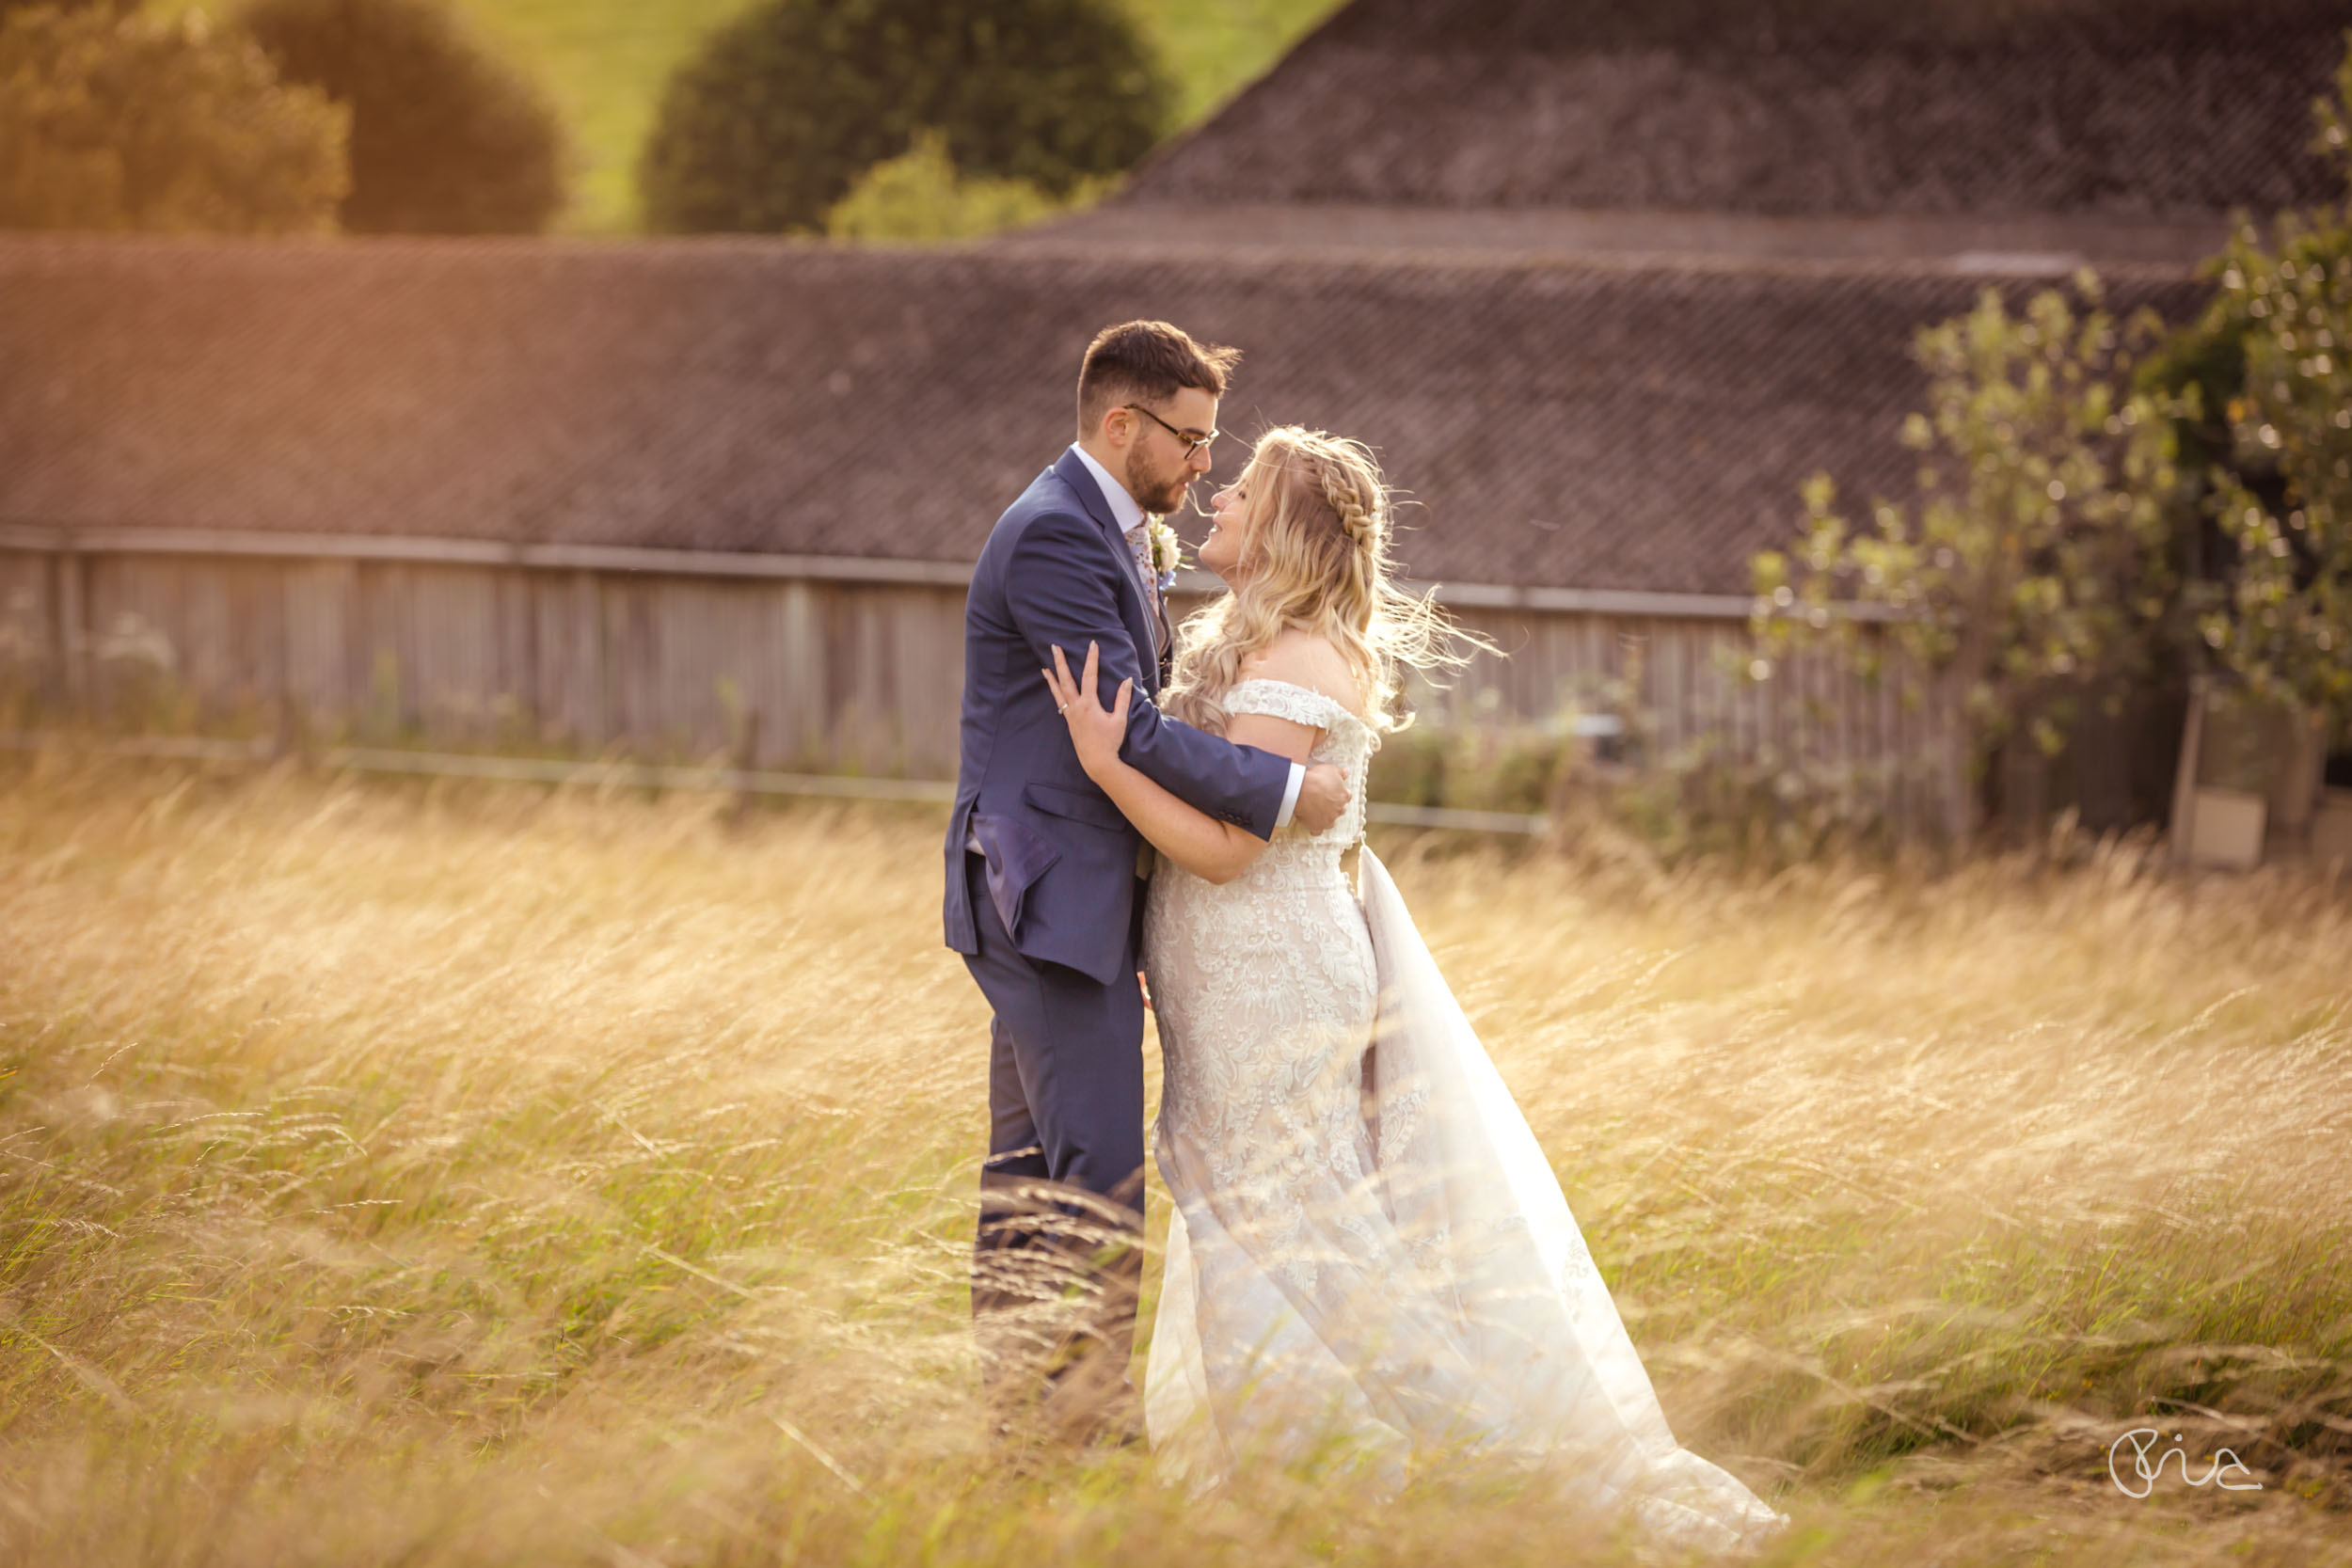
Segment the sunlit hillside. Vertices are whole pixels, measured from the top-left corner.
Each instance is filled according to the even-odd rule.
[[[1634,1560],[1534,1478],[1440,1472],[1385,1500],[1264,1473],[1200,1500],[1154,1481],[1148,1454],[992,1447],[977,1406],[963,1277],[983,1126],[984,1009],[938,934],[939,820],[928,811],[803,807],[732,818],[724,800],[180,771],[51,755],[0,763],[0,1561],[45,1564],[1477,1564]],[[2352,1560],[2345,1465],[2352,1444],[2352,902],[2293,876],[2176,880],[2127,847],[2078,847],[2070,866],[1991,861],[1931,880],[1923,868],[1665,869],[1598,831],[1544,848],[1375,839],[1556,1164],[1682,1440],[1766,1490],[1797,1522],[1770,1562],[2307,1563]],[[2162,1482],[2135,1501],[2107,1479],[2108,1445],[2157,1421],[2198,1460],[2229,1444],[2265,1484],[2258,1494]]]

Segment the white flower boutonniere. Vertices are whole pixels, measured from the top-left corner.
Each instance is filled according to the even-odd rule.
[[[1170,525],[1154,516],[1148,521],[1146,533],[1150,564],[1158,580],[1159,589],[1163,594],[1172,591],[1182,561],[1180,538]]]

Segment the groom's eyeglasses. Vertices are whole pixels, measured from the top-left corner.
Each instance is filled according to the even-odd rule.
[[[1185,444],[1184,457],[1187,461],[1197,451],[1209,447],[1216,440],[1221,433],[1214,429],[1203,435],[1196,435],[1172,425],[1147,408],[1133,404],[1121,407],[1143,414]]]

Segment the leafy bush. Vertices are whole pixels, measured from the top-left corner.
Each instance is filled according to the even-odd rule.
[[[2122,387],[2132,359],[2117,324],[2099,307],[2096,280],[2085,272],[2075,281],[2080,309],[2058,290],[2042,291],[2017,317],[1990,288],[1971,314],[1922,330],[1916,352],[1931,374],[1931,412],[1909,416],[1902,439],[1924,456],[1918,514],[1882,500],[1858,529],[1836,512],[1834,485],[1819,475],[1804,488],[1810,533],[1792,554],[1766,550],[1756,557],[1757,678],[1769,678],[1775,657],[1811,646],[1843,657],[1874,679],[1896,653],[1899,670],[1956,695],[1965,739],[1943,785],[1948,835],[1964,842],[1978,828],[1975,780],[2011,734],[2025,732],[2047,753],[2060,746],[2074,695],[2100,678],[2142,675],[2157,655],[2178,601],[2168,505],[2176,484],[2173,433],[2165,407]],[[1874,637],[1847,610],[1854,604],[1890,612]],[[2157,325],[2150,316],[2134,325],[2133,336],[2153,336]]]
[[[198,12],[169,24],[97,6],[70,10],[44,7],[15,11],[0,27],[0,227],[271,233],[329,230],[347,186],[347,114],[313,89],[284,86],[249,39],[209,31]]]
[[[431,0],[260,0],[244,19],[288,81],[315,85],[352,109],[352,187],[342,214],[345,229],[362,232],[471,233],[534,232],[544,230],[564,202],[563,144],[559,122],[548,102],[527,78],[480,47],[447,10]]]
[[[964,178],[957,171],[941,133],[925,127],[906,153],[869,167],[825,216],[824,230],[835,239],[872,241],[939,241],[984,235],[1039,220],[1057,210],[1057,202],[1028,182]]]
[[[1155,60],[1125,15],[1101,0],[769,0],[717,33],[670,81],[639,171],[646,222],[657,230],[777,232],[818,230],[863,172],[907,150],[924,127],[937,130],[953,166],[971,179],[1025,182],[1060,198],[1088,178],[1123,170],[1152,146],[1164,125],[1170,92]]]
[[[2237,552],[2225,599],[2201,617],[2203,637],[2253,694],[2326,717],[2338,736],[2352,728],[2352,367],[2345,366],[2344,345],[2352,342],[2352,260],[2341,218],[2333,232],[2292,231],[2275,251],[2242,237],[2229,251],[2222,283],[2231,304],[2253,316],[2256,329],[2245,340],[2246,387],[2224,409],[2238,462],[2216,471],[2211,506]]]
[[[2192,597],[2204,643],[2252,696],[2325,720],[2339,738],[2352,732],[2352,204],[2283,218],[2271,244],[2249,225],[2212,264],[2221,287],[2203,317],[2178,335],[2148,370],[2151,386],[2178,399],[2183,449],[2197,490],[2193,499],[2210,524]],[[2338,102],[2318,103],[2322,147],[2352,165],[2352,52],[2339,71]]]
[[[1825,643],[1867,670],[1880,655],[1842,610],[1854,602],[1895,611],[1880,642],[1959,694],[1972,773],[2013,730],[2054,751],[2076,693],[2097,675],[2138,679],[2197,642],[2247,695],[2352,735],[2352,204],[2281,217],[2271,239],[2249,224],[2206,268],[2220,286],[2201,318],[2162,338],[2135,371],[2085,274],[2086,314],[2045,292],[2016,320],[1989,291],[1976,313],[1921,334],[1920,356],[1934,376],[1932,419],[1914,415],[1905,440],[1929,455],[1919,518],[1883,503],[1859,530],[1838,515],[1825,478],[1807,487],[1811,536],[1790,556],[1767,551],[1755,562],[1765,652]],[[2333,101],[2316,103],[2321,148],[2352,164],[2352,52],[2346,53]],[[1956,836],[1973,829],[1977,793],[1952,780],[1945,790]]]

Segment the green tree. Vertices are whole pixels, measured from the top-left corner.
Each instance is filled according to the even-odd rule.
[[[2257,700],[2280,702],[2326,720],[2339,736],[2352,728],[2352,373],[2347,373],[2344,344],[2352,343],[2352,265],[2342,236],[2307,233],[2292,233],[2273,251],[2242,235],[2229,251],[2222,287],[2252,315],[2257,327],[2245,341],[2246,380],[2242,394],[2225,405],[2234,461],[2212,471],[2212,510],[2236,552],[2225,590],[2201,617],[2203,638]]]
[[[2150,367],[2151,386],[2181,395],[2185,452],[2194,457],[2201,504],[2220,546],[2200,563],[2208,570],[2193,597],[2203,642],[2249,696],[2326,722],[2340,739],[2352,731],[2352,207],[2340,206],[2280,218],[2271,244],[2251,224],[2243,227],[2209,268],[2220,286],[2208,310]],[[2339,71],[2337,101],[2317,103],[2321,148],[2352,162],[2352,47]]]
[[[437,0],[258,0],[243,19],[287,80],[315,86],[350,107],[352,183],[341,215],[345,228],[356,232],[485,233],[543,231],[561,209],[565,198],[563,131],[549,102],[526,76],[481,47]]]
[[[646,222],[659,231],[817,231],[865,170],[907,152],[926,127],[936,131],[953,166],[964,179],[1025,182],[1060,198],[1087,179],[1125,169],[1154,143],[1165,125],[1170,91],[1156,60],[1125,14],[1104,0],[768,0],[720,30],[669,82],[639,170]]]
[[[1805,647],[1841,655],[1869,676],[1905,680],[1912,699],[1954,702],[1963,743],[1940,762],[1948,835],[1964,841],[1979,828],[1977,783],[1996,749],[2017,736],[2055,752],[2083,694],[2106,679],[2144,673],[2156,654],[2176,598],[2166,502],[2174,485],[2174,433],[2157,401],[2122,391],[2132,359],[2123,339],[2153,335],[2151,318],[2122,329],[2100,306],[2097,280],[2086,272],[2075,278],[2076,303],[2056,289],[2038,293],[2018,316],[1989,288],[1969,315],[1922,330],[1915,352],[1931,376],[1930,408],[1906,420],[1903,441],[1924,454],[1916,510],[1881,499],[1860,529],[1839,515],[1829,477],[1817,475],[1804,489],[1809,532],[1792,555],[1768,550],[1756,558],[1757,676],[1768,678],[1776,657]]]
[[[168,22],[93,6],[68,10],[45,7],[16,10],[0,26],[0,227],[278,233],[329,230],[347,185],[347,114],[315,90],[284,85],[249,38],[208,29],[199,12]]]

